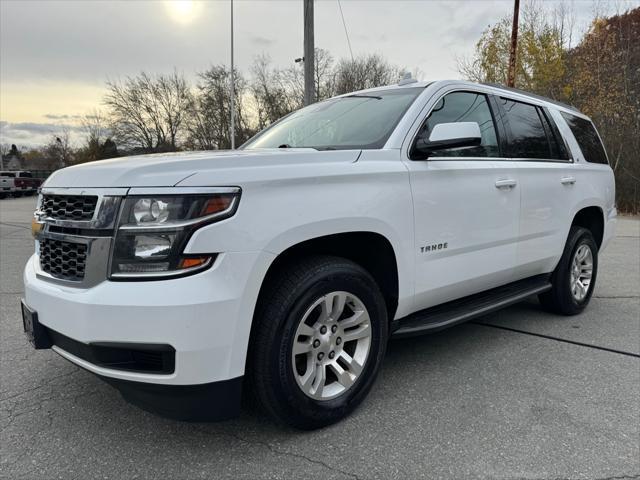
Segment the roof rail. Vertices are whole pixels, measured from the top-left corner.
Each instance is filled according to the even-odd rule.
[[[402,78],[398,83],[399,86],[415,83],[417,83],[417,79],[413,79],[410,72],[405,72]]]
[[[524,95],[554,104],[580,113],[580,111],[575,107],[569,104],[564,103],[544,96],[529,92],[521,89],[510,87],[505,86],[497,83],[486,82],[482,82],[482,84],[507,91]]]

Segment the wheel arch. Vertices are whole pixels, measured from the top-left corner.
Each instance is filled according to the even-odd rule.
[[[330,255],[345,258],[356,263],[366,270],[374,279],[380,288],[387,306],[388,317],[390,321],[394,318],[398,306],[399,290],[399,280],[398,259],[394,248],[390,240],[383,234],[372,231],[348,231],[319,236],[300,241],[285,248],[273,259],[263,279],[258,296],[257,303],[261,302],[265,287],[280,271],[298,259],[314,255]]]
[[[592,234],[599,249],[602,244],[604,235],[605,221],[604,213],[601,207],[593,205],[591,206],[587,206],[580,209],[574,215],[571,226],[579,226],[588,229]]]

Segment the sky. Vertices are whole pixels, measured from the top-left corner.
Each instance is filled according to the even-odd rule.
[[[79,135],[79,117],[100,109],[107,79],[115,80],[145,72],[168,73],[176,69],[195,82],[195,73],[215,64],[230,64],[230,0],[191,1],[187,0],[83,0],[0,0],[0,143],[13,143],[27,147],[43,144],[64,125],[70,126],[74,139]],[[420,72],[422,79],[458,78],[457,61],[472,54],[476,42],[486,26],[511,13],[512,0],[412,0],[340,0],[353,54],[379,53],[393,64]],[[287,67],[303,54],[303,0],[234,0],[235,60],[238,69],[247,72],[256,55],[268,54],[274,65]],[[315,47],[329,50],[336,59],[349,57],[350,53],[337,0],[315,0]],[[596,11],[624,10],[640,5],[640,0],[564,0],[574,4],[577,28],[584,30]],[[551,7],[560,0],[537,0]]]

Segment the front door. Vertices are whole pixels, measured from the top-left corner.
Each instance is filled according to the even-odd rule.
[[[511,282],[516,259],[519,221],[520,190],[517,164],[502,156],[500,142],[501,138],[488,97],[480,92],[456,91],[445,94],[436,102],[416,137],[427,136],[436,124],[454,122],[477,122],[482,130],[481,146],[440,151],[426,160],[406,159],[414,202],[415,241],[415,309],[421,309]]]

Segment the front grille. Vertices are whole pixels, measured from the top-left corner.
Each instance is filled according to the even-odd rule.
[[[40,239],[40,266],[42,270],[56,278],[74,281],[79,281],[84,278],[87,255],[87,246],[84,244],[68,242],[46,238]]]
[[[59,220],[87,221],[92,220],[97,203],[98,196],[64,195],[44,195],[42,202],[41,209],[48,217]]]

